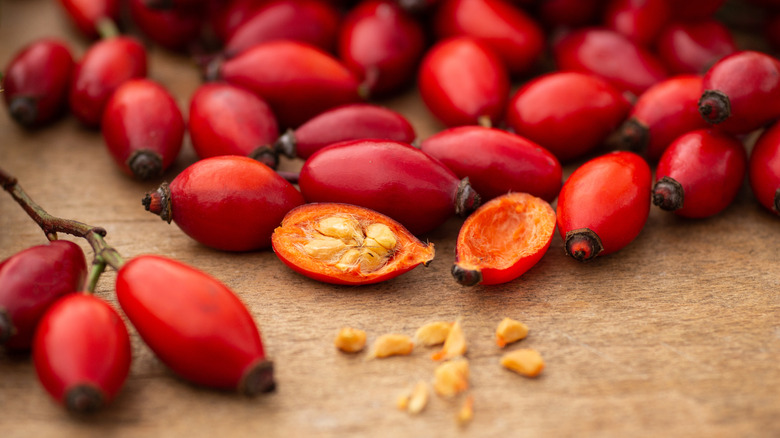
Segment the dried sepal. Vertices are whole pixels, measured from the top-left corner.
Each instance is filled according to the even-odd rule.
[[[510,370],[527,377],[536,377],[541,373],[545,366],[544,360],[539,352],[533,349],[520,349],[504,355],[501,360],[501,365]]]
[[[453,325],[453,322],[435,321],[424,325],[417,330],[415,334],[415,342],[419,345],[427,346],[432,346],[444,343]]]
[[[448,334],[441,350],[432,355],[432,360],[446,360],[462,356],[467,352],[467,343],[459,317],[453,324]]]
[[[370,356],[370,358],[383,358],[398,355],[408,355],[412,353],[414,345],[414,343],[409,336],[401,334],[386,334],[377,338],[374,342]]]
[[[449,397],[453,396],[468,389],[469,385],[468,381],[469,377],[469,363],[467,359],[463,358],[459,358],[445,362],[440,365],[435,369],[434,376],[434,389],[436,393],[442,396]]]
[[[510,318],[504,318],[499,324],[496,330],[496,342],[498,346],[502,348],[509,344],[523,339],[527,336],[529,329],[524,323]]]
[[[366,343],[366,332],[362,330],[349,327],[343,327],[338,332],[334,340],[334,345],[340,350],[347,353],[355,353],[363,350]]]

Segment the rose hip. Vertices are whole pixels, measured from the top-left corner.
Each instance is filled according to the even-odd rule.
[[[694,20],[711,18],[720,7],[724,4],[726,0],[687,0],[683,2],[676,1],[672,9],[673,15],[680,19],[689,20]]]
[[[270,246],[272,232],[288,211],[304,202],[302,195],[288,182],[267,166],[248,157],[234,156],[220,156],[200,160],[189,166],[168,184],[164,183],[155,191],[147,194],[143,201],[146,209],[168,222],[172,220],[190,237],[206,246],[227,251],[245,251],[262,249]]]
[[[546,253],[551,243],[556,225],[556,213],[546,201],[525,193],[508,193],[494,199],[483,205],[468,217],[459,231],[456,248],[456,259],[451,272],[456,281],[465,286],[502,284],[519,277],[535,265]]]
[[[107,102],[115,90],[123,83],[130,79],[146,77],[147,71],[147,56],[145,48],[133,37],[115,37],[96,42],[88,49],[75,68],[69,94],[70,109],[75,116],[86,125],[94,127],[99,125]]]
[[[705,75],[703,81],[703,90],[698,107],[700,113],[705,120],[720,129],[733,134],[746,134],[780,117],[780,61],[769,55],[754,51],[740,51],[725,57],[712,66]]]
[[[750,155],[748,172],[750,185],[754,195],[761,205],[776,214],[780,214],[780,124],[776,123],[763,133],[756,142]]]
[[[733,37],[728,27],[714,19],[689,22],[677,22],[669,25],[663,29],[657,40],[657,53],[665,64],[672,72],[702,74],[716,62],[725,56],[737,51],[737,47]]]
[[[141,0],[149,8],[162,10],[195,8],[204,6],[208,0]]]
[[[582,156],[592,151],[604,141],[624,120],[631,106],[619,90],[606,81],[594,75],[575,72],[554,72],[536,78],[523,85],[509,101],[507,113],[507,123],[517,134],[537,143],[551,152],[561,161],[568,161]]]
[[[668,0],[610,0],[606,9],[604,19],[606,26],[626,36],[630,39],[643,46],[648,47],[652,46],[661,31],[671,18],[671,6]]]
[[[83,35],[91,39],[97,39],[100,35],[100,28],[104,26],[108,23],[112,24],[119,22],[120,10],[120,0],[59,0],[59,2],[67,13],[68,16]]]
[[[77,292],[60,299],[48,309],[41,321],[35,335],[33,351],[33,360],[38,378],[48,393],[57,401],[73,412],[89,412],[97,410],[114,399],[123,385],[129,373],[131,362],[131,346],[128,331],[118,313],[107,303],[91,295]]]
[[[3,94],[11,116],[18,123],[25,127],[36,127],[51,121],[61,114],[67,105],[67,94],[74,63],[69,47],[62,41],[50,38],[36,40],[17,52],[6,68],[3,80]]]
[[[537,7],[537,13],[542,21],[553,27],[561,27],[576,28],[595,23],[601,16],[605,0],[546,0],[538,2]]]
[[[250,156],[263,162],[269,161],[275,164],[275,156],[270,146],[279,136],[276,118],[267,103],[249,91],[225,83],[205,83],[198,88],[191,99],[188,124],[190,136],[194,150],[200,158],[205,158],[223,155],[237,155]]]
[[[512,75],[517,75],[528,72],[539,59],[545,44],[543,31],[537,23],[520,8],[503,0],[443,0],[436,10],[433,18],[436,35],[441,39],[458,36],[470,36],[485,43],[500,57]]]
[[[208,66],[207,77],[213,80],[219,79],[237,86],[246,88],[264,99],[272,108],[282,126],[287,127],[297,127],[315,115],[333,107],[359,101],[358,82],[354,75],[342,64],[332,56],[312,46],[303,43],[279,40],[258,44],[237,56],[223,61],[217,60]]]
[[[160,176],[174,161],[181,149],[185,127],[182,115],[175,101],[165,88],[155,82],[145,79],[132,79],[122,84],[113,94],[106,105],[102,119],[102,131],[106,146],[117,164],[125,173],[139,179],[144,180]]]
[[[49,244],[34,246],[13,255],[0,264],[0,345],[16,350],[25,350],[31,347],[35,329],[40,319],[51,304],[63,295],[77,291],[82,287],[87,274],[86,260],[80,247],[71,241],[54,241]]]
[[[468,37],[457,37],[439,42],[430,49],[422,60],[418,76],[418,87],[422,100],[434,116],[447,126],[467,125],[469,124],[496,125],[503,117],[510,85],[506,70],[502,62],[489,47],[475,39]]]
[[[116,293],[120,306],[144,341],[159,358],[178,375],[193,383],[219,389],[236,390],[248,396],[274,390],[273,365],[266,357],[259,332],[250,313],[237,296],[226,286],[213,277],[180,262],[158,256],[146,255],[137,257],[124,264],[117,274]]]
[[[666,69],[656,56],[621,34],[611,30],[596,28],[587,28],[574,31],[565,36],[554,45],[553,50],[555,60],[559,69],[591,73],[595,74],[605,79],[622,91],[629,91],[635,95],[639,95],[651,86],[667,77]]]
[[[557,223],[560,234],[564,241],[566,253],[579,261],[588,261],[599,255],[607,255],[623,248],[635,239],[645,225],[649,214],[651,186],[651,171],[645,160],[635,153],[624,151],[619,151],[606,154],[590,160],[575,170],[563,185],[557,203]]]
[[[552,153],[526,138],[501,130],[476,126],[464,126],[444,130],[428,138],[421,143],[421,150],[440,161],[460,178],[468,178],[470,183],[483,200],[489,200],[510,192],[524,192],[551,202],[557,197],[562,181],[562,166]]]
[[[181,51],[188,48],[199,38],[204,21],[204,11],[200,8],[179,8],[168,10],[158,10],[147,7],[142,0],[129,0],[131,14],[133,21],[142,33],[155,43],[167,49],[175,51]]]
[[[359,4],[346,15],[338,35],[338,54],[348,68],[361,78],[369,96],[385,96],[404,89],[413,79],[426,45],[426,39],[422,25],[391,0],[369,0]]]
[[[219,1],[212,2],[215,9],[211,11],[210,20],[211,27],[219,40],[223,41],[227,41],[238,28],[250,18],[254,15],[255,11],[268,0],[230,0],[225,2]]]
[[[224,53],[226,57],[233,57],[259,43],[275,40],[286,39],[310,44],[326,51],[332,51],[335,46],[336,37],[341,19],[339,13],[334,6],[319,0],[275,0],[264,5],[257,9],[254,14],[236,29],[225,44]]]
[[[294,130],[290,129],[275,142],[274,149],[290,158],[297,158],[307,159],[317,151],[331,144],[343,141],[363,139],[383,139],[409,143],[415,140],[416,136],[414,128],[404,116],[397,112],[387,108],[372,104],[356,103],[341,106],[328,110],[312,118]]]
[[[414,234],[418,235],[431,231],[455,214],[464,215],[474,210],[479,205],[479,198],[466,179],[461,180],[442,163],[408,144],[399,142],[369,139],[338,143],[322,149],[305,161],[300,173],[299,186],[307,202],[334,202],[352,204],[368,208],[384,214],[398,221]]]
[[[421,264],[426,266],[434,257],[434,245],[422,243],[399,223],[389,217],[366,208],[347,204],[331,203],[314,203],[303,205],[292,210],[284,217],[281,226],[275,229],[272,242],[275,254],[290,268],[310,278],[329,283],[355,285],[370,284],[388,280],[404,273]]]
[[[747,156],[743,144],[731,135],[707,129],[703,129],[690,132],[681,136],[671,143],[661,157],[656,170],[656,182],[653,189],[653,203],[663,209],[684,217],[695,218],[703,218],[715,215],[727,207],[734,199],[744,179],[747,163]]]
[[[642,155],[652,162],[656,162],[671,142],[681,135],[694,130],[707,128],[708,124],[698,114],[697,103],[701,93],[702,77],[693,75],[682,75],[669,78],[653,86],[641,94],[629,113],[628,120],[618,129],[618,140],[625,148]]]

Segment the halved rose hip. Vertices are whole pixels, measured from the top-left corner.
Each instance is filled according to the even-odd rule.
[[[408,271],[421,264],[426,265],[434,258],[434,244],[424,244],[393,219],[369,209],[353,205],[336,203],[314,203],[303,205],[292,210],[286,215],[281,224],[274,232],[272,240],[274,252],[283,262],[294,270],[313,279],[330,283],[355,285],[375,283],[389,279]]]
[[[466,286],[499,284],[513,280],[532,268],[545,254],[550,245],[556,225],[556,213],[546,201],[525,193],[509,193],[494,199],[483,205],[468,217],[461,228],[457,240],[455,263],[452,268],[452,274],[459,283]]]

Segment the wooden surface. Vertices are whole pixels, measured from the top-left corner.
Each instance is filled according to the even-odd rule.
[[[217,253],[192,241],[177,228],[144,211],[139,199],[163,180],[140,183],[121,175],[107,154],[100,133],[84,129],[71,116],[41,131],[25,132],[11,122],[4,106],[0,113],[0,166],[17,176],[30,195],[53,214],[107,228],[107,240],[127,258],[150,252],[179,259],[214,275],[235,290],[253,314],[277,371],[278,392],[251,399],[192,386],[171,375],[132,331],[134,360],[128,382],[116,402],[95,416],[74,417],[52,402],[38,383],[29,358],[0,352],[0,433],[1,437],[92,436],[196,437],[205,436],[545,436],[780,436],[780,260],[778,256],[780,219],[759,208],[745,183],[736,202],[718,217],[697,221],[680,219],[654,208],[640,237],[622,251],[583,265],[565,256],[558,235],[542,261],[520,279],[497,287],[460,288],[449,275],[460,220],[454,219],[426,237],[437,246],[434,263],[382,284],[357,288],[331,286],[312,281],[286,268],[271,251],[240,254]],[[434,396],[425,411],[415,418],[394,408],[397,395],[418,379],[431,379],[436,364],[429,359],[432,349],[420,348],[410,356],[368,361],[365,354],[347,355],[335,351],[331,341],[338,328],[349,325],[367,330],[370,341],[390,331],[412,335],[423,323],[460,317],[469,341],[474,418],[466,427],[458,427],[454,417],[463,397],[449,400]],[[54,35],[70,40],[77,55],[87,46],[69,26],[52,0],[1,0],[0,62],[4,66],[19,47],[41,36]],[[501,350],[494,345],[493,330],[503,317],[517,318],[530,326],[530,337],[506,350],[529,347],[540,351],[548,365],[541,377],[528,380],[500,367]],[[0,194],[0,259],[45,240],[43,234],[7,194]],[[150,76],[169,87],[184,110],[200,78],[187,59],[152,48]],[[409,115],[422,138],[439,129],[414,94],[385,103]],[[96,294],[114,304],[113,270],[101,277]],[[195,160],[189,143],[167,180]],[[293,168],[301,163],[287,162],[284,167]]]

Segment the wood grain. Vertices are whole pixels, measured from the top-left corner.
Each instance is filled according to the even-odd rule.
[[[99,133],[83,128],[70,116],[43,130],[26,132],[11,122],[4,106],[0,113],[0,166],[16,175],[32,197],[52,213],[107,228],[107,241],[127,257],[153,252],[178,259],[214,275],[235,290],[254,315],[277,370],[278,392],[252,399],[195,387],[172,375],[132,331],[134,361],[127,384],[115,403],[93,417],[74,417],[52,402],[38,383],[29,357],[0,352],[0,437],[65,436],[165,437],[236,436],[712,436],[780,436],[780,261],[778,257],[780,220],[759,207],[745,183],[735,203],[720,215],[706,220],[684,220],[654,209],[638,240],[619,252],[583,265],[565,257],[559,236],[541,262],[518,280],[495,287],[460,288],[449,275],[460,219],[453,219],[426,237],[437,246],[434,263],[382,284],[353,288],[316,283],[289,270],[269,251],[229,255],[206,248],[189,239],[177,228],[144,211],[139,199],[163,180],[142,184],[120,174],[105,150]],[[433,349],[419,348],[410,356],[366,361],[365,354],[347,355],[334,350],[331,338],[345,324],[366,330],[370,341],[389,331],[412,335],[424,322],[461,316],[470,345],[471,390],[475,400],[473,422],[460,428],[454,419],[463,396],[451,400],[434,397],[424,412],[413,417],[395,409],[396,396],[418,379],[431,379],[436,364],[429,359]],[[0,22],[0,61],[4,66],[18,48],[40,36],[53,35],[69,40],[78,56],[87,47],[51,0],[2,0]],[[548,365],[538,379],[526,379],[499,367],[501,353],[492,336],[497,323],[508,315],[529,325],[529,337],[506,350],[526,347],[539,349]],[[201,79],[188,59],[151,48],[150,76],[170,88],[183,111]],[[43,234],[8,195],[0,195],[0,259],[45,240]],[[442,128],[427,113],[415,93],[385,102],[410,117],[422,139]],[[109,271],[99,282],[97,295],[116,305],[113,292],[114,272]],[[167,180],[196,159],[188,143],[176,165],[163,179]],[[301,163],[287,160],[284,168],[293,169]]]

